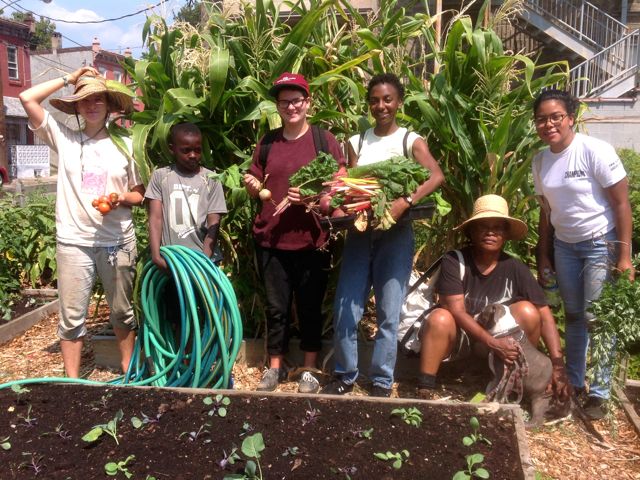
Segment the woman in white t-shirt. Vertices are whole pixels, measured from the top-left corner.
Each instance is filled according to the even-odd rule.
[[[631,260],[631,243],[632,221],[626,172],[613,147],[605,142],[573,131],[578,101],[565,91],[546,90],[534,102],[534,120],[538,135],[550,147],[537,154],[533,161],[533,175],[536,192],[542,206],[540,218],[537,268],[539,281],[544,284],[546,278],[555,270],[566,316],[565,336],[568,375],[573,387],[579,392],[584,390],[587,351],[589,341],[588,324],[595,319],[587,310],[591,302],[599,296],[604,282],[608,280],[612,271],[629,272],[630,278],[634,275]],[[585,410],[593,418],[601,418],[605,413],[605,402],[610,396],[611,370],[604,363],[596,368],[596,380],[590,385]]]
[[[126,372],[134,348],[136,323],[132,304],[133,284],[136,262],[136,243],[130,206],[140,205],[144,197],[144,186],[139,179],[133,159],[123,153],[111,139],[107,129],[107,120],[112,112],[127,112],[133,109],[132,97],[119,89],[115,90],[93,67],[83,67],[70,74],[36,85],[20,94],[20,99],[29,118],[30,128],[59,155],[56,206],[57,272],[60,303],[60,320],[58,331],[65,370],[68,377],[79,377],[83,339],[87,332],[85,321],[92,291],[97,275],[101,280],[110,310],[110,321],[114,328],[121,354],[121,367]],[[75,86],[73,95],[49,99],[54,108],[76,117],[72,122],[78,124],[78,130],[69,128],[55,120],[41,105],[43,101],[57,91],[69,85]],[[118,193],[117,208],[102,214],[92,205],[93,199],[111,194]]]
[[[389,397],[391,392],[397,349],[396,338],[399,316],[412,266],[414,241],[411,222],[399,222],[387,231],[377,231],[370,228],[363,232],[349,231],[346,240],[334,307],[335,363],[335,379],[324,388],[322,393],[333,394],[343,394],[351,391],[358,374],[357,326],[361,318],[372,287],[375,295],[378,330],[371,362],[370,379],[373,385],[370,395]],[[398,78],[392,74],[382,74],[373,77],[369,82],[367,96],[370,111],[375,120],[375,127],[367,130],[363,136],[355,135],[350,140],[348,151],[350,167],[386,160],[399,155],[407,155],[430,171],[430,178],[421,185],[409,196],[396,199],[391,206],[391,215],[397,221],[411,205],[432,192],[443,182],[444,176],[436,161],[431,154],[425,141],[414,133],[408,133],[407,129],[399,127],[396,121],[396,114],[403,101],[404,89]]]

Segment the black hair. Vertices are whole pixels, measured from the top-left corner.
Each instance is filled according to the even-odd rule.
[[[175,143],[176,138],[178,134],[183,134],[203,136],[198,126],[193,123],[185,122],[173,125],[170,130],[170,143]]]
[[[546,101],[553,100],[561,102],[564,104],[567,114],[572,116],[576,114],[580,102],[567,91],[556,89],[548,89],[539,94],[533,104],[533,111],[534,116],[542,103]]]
[[[289,84],[285,84],[287,85],[282,85],[272,90],[273,94],[273,96],[276,100],[277,102],[279,94],[284,90],[293,90],[297,91],[301,93],[305,99],[309,98],[309,94],[307,92],[303,87]]]
[[[405,92],[404,87],[397,76],[391,73],[384,73],[373,76],[370,80],[368,84],[367,91],[367,102],[369,99],[371,90],[376,86],[380,84],[391,84],[397,90],[399,98],[402,101],[404,98],[404,94]]]

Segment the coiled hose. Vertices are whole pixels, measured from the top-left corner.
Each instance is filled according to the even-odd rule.
[[[129,368],[125,375],[105,384],[145,385],[166,387],[232,388],[232,369],[242,341],[243,330],[235,294],[231,284],[223,271],[201,252],[181,246],[164,246],[159,249],[170,270],[170,275],[163,274],[150,260],[143,268],[140,298],[143,316]],[[47,377],[19,380],[0,384],[0,389],[16,385],[35,383],[75,383],[101,385],[106,383],[80,379]]]

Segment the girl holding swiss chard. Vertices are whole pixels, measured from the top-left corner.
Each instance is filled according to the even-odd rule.
[[[335,353],[335,378],[321,392],[329,394],[344,394],[351,391],[358,375],[357,326],[361,318],[372,287],[376,298],[376,310],[378,329],[371,363],[370,378],[373,384],[371,395],[390,397],[397,350],[396,330],[398,326],[399,316],[412,266],[414,247],[413,229],[410,221],[402,221],[401,217],[411,205],[437,189],[444,180],[443,173],[431,154],[425,141],[416,134],[398,126],[395,116],[403,101],[404,89],[397,77],[392,74],[382,74],[373,77],[369,82],[367,96],[370,111],[375,121],[375,126],[362,134],[350,138],[348,149],[350,167],[366,165],[404,155],[414,160],[428,170],[430,176],[414,190],[392,201],[390,207],[390,215],[396,224],[385,230],[376,230],[371,227],[362,232],[352,229],[347,235],[334,307]]]

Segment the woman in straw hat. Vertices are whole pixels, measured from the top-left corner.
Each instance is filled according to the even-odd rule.
[[[30,128],[58,154],[58,174],[56,208],[57,266],[60,307],[60,320],[58,331],[66,374],[70,377],[79,377],[83,338],[86,334],[85,318],[96,274],[101,278],[110,310],[110,320],[114,328],[122,358],[123,372],[127,369],[134,346],[136,322],[131,302],[136,258],[136,243],[130,207],[142,204],[144,189],[136,171],[135,163],[121,152],[112,141],[106,128],[110,112],[130,112],[133,107],[131,96],[113,88],[92,67],[83,67],[63,77],[39,84],[21,93],[20,98],[29,118]],[[52,106],[75,117],[79,127],[77,131],[58,123],[41,105],[46,98],[67,85],[75,86],[73,95],[51,99]],[[95,199],[111,193],[118,193],[117,208],[102,214],[91,204]]]
[[[485,195],[475,201],[472,216],[455,229],[461,229],[470,240],[471,245],[459,250],[464,260],[464,275],[460,274],[460,263],[457,252],[449,252],[443,256],[439,276],[435,288],[439,296],[439,306],[431,312],[425,321],[421,334],[421,371],[418,382],[418,396],[427,399],[431,398],[437,372],[442,362],[462,358],[471,352],[473,343],[483,345],[508,363],[517,359],[518,349],[512,338],[493,338],[475,319],[485,306],[496,303],[506,305],[533,345],[538,345],[541,336],[546,346],[553,365],[552,386],[554,394],[565,401],[569,393],[559,336],[554,319],[543,292],[528,268],[520,261],[502,251],[506,240],[521,240],[527,235],[527,227],[524,222],[509,216],[507,202],[499,195]]]

